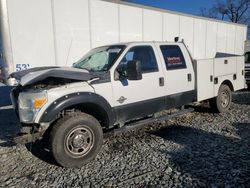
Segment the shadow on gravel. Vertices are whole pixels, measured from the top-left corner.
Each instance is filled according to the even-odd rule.
[[[58,166],[58,164],[57,164],[49,150],[45,147],[43,146],[46,144],[41,141],[36,141],[38,142],[27,144],[26,143],[26,147],[32,154],[33,155],[43,161],[51,165]]]
[[[237,131],[238,137],[228,137],[213,133],[205,132],[205,131],[189,127],[179,126],[169,126],[161,129],[155,132],[151,133],[164,139],[181,145],[183,148],[174,152],[170,152],[167,150],[159,150],[170,157],[170,163],[172,167],[183,174],[189,174],[193,179],[197,179],[204,187],[225,187],[235,185],[239,187],[250,187],[250,135],[250,124],[235,124],[234,126]]]
[[[209,107],[211,106],[203,105],[204,106],[200,105],[198,106],[190,105],[190,107],[194,109],[195,112],[202,113],[207,113],[211,114],[215,113],[213,109],[211,108]]]
[[[214,114],[214,112],[215,114],[214,109],[211,108],[209,102],[207,101],[203,102],[202,102],[198,105],[192,104],[188,105],[188,107],[193,108],[195,112],[202,113]]]
[[[12,138],[18,133],[20,128],[19,121],[18,121],[15,113],[13,109],[7,109],[5,110],[0,110],[0,147],[11,147],[15,145],[17,145],[16,144],[12,142]]]
[[[250,91],[244,91],[246,90],[238,92],[237,93],[236,95],[233,95],[233,102],[237,104],[243,104],[250,105]]]

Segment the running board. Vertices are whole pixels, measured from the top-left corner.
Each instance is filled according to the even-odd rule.
[[[155,123],[161,121],[165,121],[176,117],[181,116],[188,113],[193,112],[194,110],[193,108],[189,108],[187,109],[181,110],[172,114],[168,115],[166,115],[158,117],[153,117],[151,118],[138,121],[125,125],[125,126],[118,129],[115,129],[114,132],[115,134],[124,133],[122,132],[129,131],[135,129],[141,128],[149,124]]]

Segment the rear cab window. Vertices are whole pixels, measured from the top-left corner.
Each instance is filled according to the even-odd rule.
[[[185,59],[179,46],[175,45],[162,45],[160,46],[161,52],[162,53],[165,63],[167,71],[168,70],[185,69],[187,68],[186,64]]]

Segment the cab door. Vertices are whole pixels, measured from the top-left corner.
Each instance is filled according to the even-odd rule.
[[[120,65],[126,65],[128,61],[134,60],[136,61],[140,61],[142,66],[142,80],[131,80],[119,78],[119,79],[112,78],[112,84],[114,101],[114,109],[116,113],[119,122],[124,122],[136,118],[143,117],[147,115],[152,114],[164,108],[164,98],[165,94],[164,83],[161,83],[162,78],[164,77],[161,65],[156,62],[160,61],[155,53],[156,49],[154,45],[143,44],[129,47],[121,59],[118,66],[116,67],[115,74],[116,74]]]
[[[166,105],[166,108],[180,107],[181,106],[192,102],[196,99],[195,84],[195,76],[192,61],[184,45],[177,43],[172,44],[158,44],[158,48],[160,56],[164,65],[164,75],[165,83],[164,90],[166,97],[165,101]]]

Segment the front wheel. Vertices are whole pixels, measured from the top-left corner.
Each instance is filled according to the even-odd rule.
[[[216,112],[223,113],[228,111],[231,106],[232,100],[232,94],[231,90],[228,85],[221,85],[219,89],[218,96],[214,98],[209,101],[210,103],[211,108]]]
[[[103,135],[102,128],[99,122],[93,117],[87,114],[83,113],[76,113],[74,114],[65,116],[65,117],[58,121],[52,129],[50,136],[50,141],[51,151],[53,156],[58,164],[65,167],[71,167],[76,168],[80,167],[94,159],[100,150],[103,142]]]

